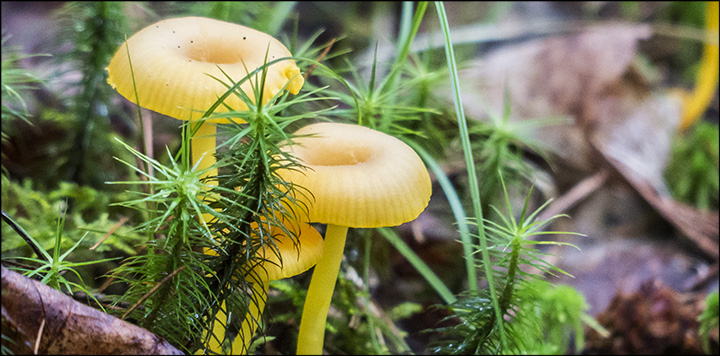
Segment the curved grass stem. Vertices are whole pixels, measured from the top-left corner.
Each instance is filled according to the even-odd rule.
[[[465,157],[466,167],[468,174],[469,184],[475,216],[478,226],[478,235],[482,253],[483,263],[493,306],[495,310],[496,321],[500,328],[502,344],[506,345],[506,337],[502,326],[503,321],[497,297],[493,280],[492,267],[488,255],[487,239],[485,235],[485,229],[477,175],[470,142],[468,128],[462,104],[457,68],[450,33],[449,24],[443,3],[440,1],[435,2],[436,8],[441,25],[445,42],[445,51],[452,84],[454,104],[456,111],[460,136]]]

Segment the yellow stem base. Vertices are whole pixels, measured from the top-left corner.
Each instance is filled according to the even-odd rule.
[[[249,307],[249,309],[242,324],[241,328],[232,345],[231,354],[236,354],[238,351],[240,355],[244,355],[248,354],[251,342],[256,331],[260,324],[266,301],[270,282],[266,281],[261,283],[253,283],[253,291],[255,302],[251,301]]]
[[[304,305],[298,338],[297,354],[313,354],[318,355],[322,354],[327,316],[342,259],[348,227],[332,225],[328,224],[325,238],[323,255],[315,267]]]

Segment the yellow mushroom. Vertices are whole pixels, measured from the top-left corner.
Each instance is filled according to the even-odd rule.
[[[283,44],[269,35],[245,26],[203,17],[184,17],[163,20],[146,27],[132,36],[120,46],[108,65],[108,83],[124,97],[137,105],[180,120],[201,120],[204,114],[228,89],[225,84],[230,85],[243,79],[251,72],[274,60],[293,56]],[[216,169],[208,169],[215,164],[216,124],[230,123],[225,117],[198,121],[199,127],[191,140],[192,161],[198,171],[208,170],[199,178],[218,176]],[[284,89],[296,95],[305,82],[294,60],[286,59],[267,66],[260,104],[264,105],[279,92]],[[221,113],[230,110],[242,111],[249,109],[244,101],[235,95],[229,95],[215,111]],[[258,74],[241,84],[240,88],[250,100],[255,101],[253,86],[257,86],[261,81],[262,74]],[[207,221],[208,217],[203,215],[202,220]],[[207,182],[211,185],[217,182]]]
[[[270,282],[298,275],[313,267],[321,257],[323,249],[323,240],[320,234],[311,225],[301,222],[285,223],[285,228],[297,239],[298,245],[294,244],[292,238],[285,233],[281,228],[274,226],[268,227],[266,223],[264,229],[269,231],[278,250],[274,251],[270,246],[263,246],[256,251],[257,263],[246,268],[246,278],[252,285],[254,303],[250,303],[248,311],[242,324],[238,335],[232,345],[231,353],[247,354],[253,336],[260,322],[265,305]],[[213,331],[217,339],[211,337],[208,343],[208,349],[217,353],[222,353],[222,346],[217,342],[223,340],[225,332],[225,323],[216,322]],[[258,230],[258,224],[254,222],[251,226],[256,234]],[[223,311],[226,304],[223,302]]]
[[[296,157],[305,169],[284,169],[277,172],[283,179],[307,190],[309,194],[293,191],[296,199],[307,206],[308,221],[327,224],[323,255],[314,270],[304,307],[298,339],[297,354],[321,354],[323,344],[326,320],[344,248],[348,227],[372,228],[398,225],[415,219],[427,206],[431,193],[431,183],[429,175],[421,159],[407,144],[392,136],[358,125],[335,123],[319,123],[304,127],[295,132],[292,144],[282,148]]]
[[[123,43],[113,57],[108,67],[108,83],[128,100],[143,107],[180,120],[198,120],[227,89],[218,79],[230,84],[223,71],[235,82],[241,81],[250,72],[264,65],[267,62],[292,55],[281,42],[265,33],[240,25],[203,17],[182,17],[163,20],[146,27]],[[262,95],[262,104],[266,103],[277,93],[285,87],[290,93],[297,94],[305,82],[293,59],[286,59],[268,67]],[[192,156],[194,165],[202,158],[198,171],[211,166],[215,163],[215,139],[216,127],[210,123],[228,123],[228,119],[216,118],[202,123],[192,140]],[[223,102],[234,110],[247,110],[245,103],[235,95],[230,95]],[[253,101],[254,95],[251,86],[260,82],[258,74],[254,80],[244,82],[240,88]],[[215,112],[229,111],[224,106],[220,105]],[[216,171],[212,170],[205,176],[216,176]]]
[[[716,90],[718,85],[720,65],[720,48],[718,44],[719,12],[720,4],[716,1],[706,3],[705,16],[706,14],[705,26],[709,33],[704,45],[700,68],[697,74],[696,86],[692,93],[683,95],[683,115],[678,129],[683,132],[693,124],[703,113],[707,108]]]

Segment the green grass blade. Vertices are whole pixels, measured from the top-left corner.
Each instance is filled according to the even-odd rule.
[[[487,243],[484,232],[484,221],[480,197],[477,175],[474,162],[467,124],[462,105],[458,75],[456,63],[449,31],[449,26],[446,13],[442,2],[435,2],[436,8],[441,25],[445,44],[445,49],[453,92],[453,97],[466,164],[469,180],[469,186],[475,212],[475,216],[478,226],[478,235],[482,252],[487,251]],[[501,336],[502,344],[507,345],[506,338],[504,331],[502,315],[496,293],[489,257],[487,253],[482,253],[483,263],[485,270],[486,277],[488,281],[492,302]]]
[[[472,291],[477,291],[477,278],[471,236],[467,222],[467,217],[459,197],[455,189],[449,179],[435,159],[425,150],[413,141],[406,140],[406,142],[414,149],[433,172],[447,198],[456,222],[462,244],[466,268],[468,283],[468,289]]]
[[[456,301],[456,297],[449,289],[431,269],[392,229],[386,228],[378,228],[377,231],[386,238],[386,240],[394,246],[403,256],[428,282],[431,286],[442,298],[447,304],[451,304]]]

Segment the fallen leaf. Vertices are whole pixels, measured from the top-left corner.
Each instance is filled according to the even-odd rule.
[[[651,29],[646,25],[616,23],[601,25],[580,29],[569,35],[532,40],[506,46],[469,63],[467,69],[461,71],[463,107],[467,116],[474,119],[485,120],[489,113],[502,114],[505,88],[510,92],[511,121],[554,116],[569,116],[575,119],[574,123],[540,129],[537,137],[554,153],[574,167],[587,171],[594,171],[596,167],[582,127],[576,124],[584,121],[594,102],[607,87],[616,82],[626,73],[635,56],[638,41],[650,37]]]

